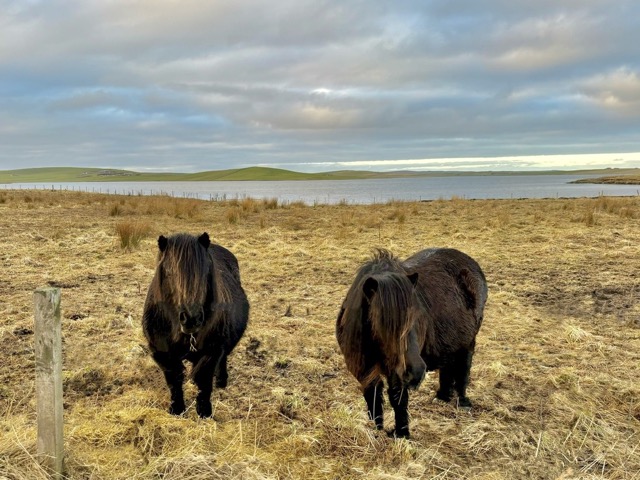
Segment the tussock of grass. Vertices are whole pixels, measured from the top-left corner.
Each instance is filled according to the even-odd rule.
[[[164,215],[179,219],[199,219],[204,201],[196,199],[171,197],[166,195],[158,195],[160,196],[137,197],[126,196],[111,204],[108,211],[110,216],[122,216],[126,215],[133,216],[153,216]]]
[[[139,247],[141,241],[149,235],[151,228],[149,223],[140,221],[124,221],[116,223],[115,228],[116,233],[119,239],[121,248],[130,250]]]
[[[342,226],[350,226],[354,224],[354,215],[353,211],[346,211],[341,213],[339,217],[339,221]]]
[[[192,200],[161,197],[121,197],[63,192],[38,192],[42,200],[23,201],[30,192],[8,191],[0,210],[5,226],[0,237],[0,263],[11,276],[0,277],[0,339],[5,349],[0,374],[0,476],[19,480],[48,479],[37,463],[33,346],[31,297],[36,284],[61,284],[64,346],[65,444],[68,479],[117,479],[395,479],[634,479],[640,469],[640,388],[636,379],[640,334],[639,286],[632,273],[640,270],[640,231],[630,210],[637,211],[639,199],[620,199],[619,203],[601,199],[403,202],[370,206],[267,206],[261,201],[243,203],[194,201],[195,214],[176,217],[175,203]],[[388,248],[402,257],[429,246],[452,246],[468,252],[481,263],[490,286],[489,300],[478,339],[468,394],[475,405],[469,414],[450,404],[433,404],[438,374],[429,374],[418,391],[410,391],[411,439],[396,441],[372,429],[357,382],[348,374],[334,337],[334,319],[357,268],[376,247]],[[142,219],[163,233],[208,231],[213,239],[238,255],[243,283],[252,304],[249,330],[229,359],[229,387],[213,393],[214,419],[200,421],[194,411],[195,386],[185,383],[186,415],[179,418],[168,414],[169,395],[161,373],[147,353],[139,322],[147,286],[154,270],[157,247],[150,241],[122,256],[113,235],[115,222]],[[234,225],[225,216],[231,207],[245,215]],[[582,217],[587,208],[595,212],[597,223],[588,226]],[[395,424],[389,404],[385,404],[385,429]],[[397,208],[406,212],[402,229],[393,217]],[[114,203],[123,207],[116,219],[107,214]]]
[[[601,196],[594,199],[582,199],[576,200],[576,204],[582,205],[583,213],[573,220],[585,223],[588,226],[593,226],[598,224],[602,215],[613,215],[628,219],[635,219],[640,218],[640,198],[636,197],[611,197]]]
[[[228,208],[225,214],[225,216],[229,224],[237,224],[240,219],[242,216],[242,211],[240,207],[236,206],[231,206],[233,207]]]
[[[242,199],[239,203],[240,208],[244,211],[251,213],[257,213],[264,204],[250,197]]]
[[[305,202],[301,200],[300,200],[288,202],[285,206],[288,208],[299,209],[303,209],[308,207],[308,206]]]
[[[119,216],[123,214],[123,210],[122,205],[118,203],[114,203],[110,208],[109,211],[109,215],[112,216]]]
[[[405,207],[394,207],[392,211],[388,214],[387,215],[387,219],[390,220],[394,220],[401,224],[406,222],[407,216],[407,211]]]
[[[368,215],[363,219],[362,224],[367,228],[380,228],[383,222],[382,219],[378,213],[372,213]]]
[[[263,205],[265,209],[269,210],[273,210],[278,208],[279,204],[278,199],[276,198],[272,198],[268,199],[263,199]]]

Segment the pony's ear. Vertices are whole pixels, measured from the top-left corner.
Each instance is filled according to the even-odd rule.
[[[200,236],[198,238],[198,242],[206,249],[208,249],[211,243],[210,240],[209,236],[207,232],[205,232]]]
[[[409,280],[412,284],[414,286],[416,285],[418,280],[419,274],[416,272],[407,276]]]
[[[371,299],[378,289],[378,281],[372,277],[368,277],[365,281],[362,288],[363,288],[363,292],[367,299],[371,301]]]
[[[163,252],[166,250],[168,243],[168,239],[162,235],[161,234],[158,238],[158,246],[160,251]]]

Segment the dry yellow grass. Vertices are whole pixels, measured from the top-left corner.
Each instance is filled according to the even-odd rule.
[[[0,478],[27,480],[48,478],[36,463],[32,293],[38,286],[55,285],[62,287],[66,457],[67,477],[73,479],[432,479],[640,479],[640,251],[640,198],[610,199],[468,201],[462,200],[354,206],[273,205],[266,202],[217,203],[154,197],[121,197],[63,192],[6,191],[0,199],[0,334],[4,351],[0,368]],[[480,332],[469,394],[476,407],[469,413],[431,402],[437,382],[432,374],[411,398],[412,440],[394,441],[372,430],[355,380],[346,372],[334,338],[334,323],[340,303],[357,269],[375,247],[385,247],[403,257],[427,246],[454,246],[474,256],[486,272],[490,290],[485,322]],[[249,329],[229,360],[230,386],[213,394],[214,420],[197,419],[192,405],[183,419],[166,414],[169,397],[162,375],[146,352],[139,322],[146,289],[153,273],[157,234],[209,231],[211,237],[236,253],[252,308]],[[151,233],[134,251],[122,251],[114,226],[125,219],[147,223]],[[228,219],[230,207],[242,210],[234,223]],[[186,401],[194,400],[194,387],[186,386]]]

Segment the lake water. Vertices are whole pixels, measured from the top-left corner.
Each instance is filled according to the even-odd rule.
[[[351,204],[362,204],[381,203],[391,200],[431,200],[457,198],[473,199],[544,198],[614,196],[634,196],[640,194],[640,185],[626,185],[572,184],[573,180],[590,177],[587,175],[515,175],[431,177],[359,180],[275,181],[176,182],[93,182],[8,184],[0,185],[4,189],[60,189],[114,194],[137,195],[165,194],[173,196],[217,200],[251,197],[256,198],[277,198],[282,202],[302,201],[308,204],[330,204],[344,202]]]

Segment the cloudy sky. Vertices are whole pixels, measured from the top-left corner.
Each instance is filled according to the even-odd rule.
[[[263,165],[306,171],[342,169],[518,169],[640,166],[640,2],[634,0],[418,0],[414,1],[276,0],[267,1],[121,0],[0,1],[0,169],[46,166],[89,166],[161,171],[196,171]]]

